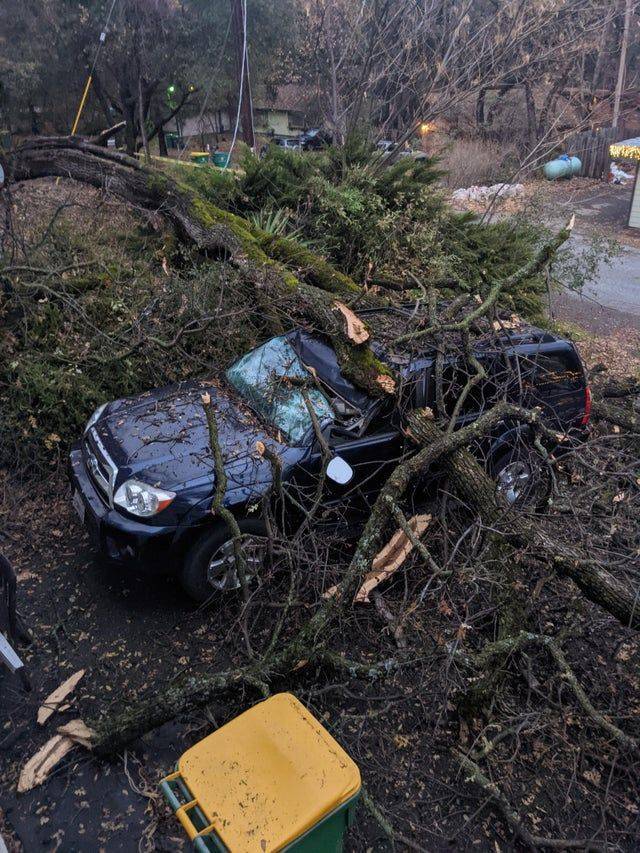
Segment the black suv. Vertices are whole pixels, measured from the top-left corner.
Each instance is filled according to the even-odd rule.
[[[387,476],[410,446],[401,428],[403,409],[435,406],[434,352],[430,349],[416,355],[394,354],[392,345],[374,347],[402,378],[399,404],[371,398],[342,375],[334,351],[322,338],[297,328],[266,343],[239,359],[221,378],[184,382],[99,406],[90,419],[82,439],[71,451],[72,502],[100,552],[113,561],[144,564],[153,570],[179,574],[186,590],[198,601],[237,585],[233,547],[227,527],[210,513],[216,478],[202,396],[208,393],[215,413],[227,480],[225,503],[237,516],[245,541],[245,557],[250,566],[260,561],[264,531],[259,506],[273,484],[273,470],[262,444],[281,457],[284,494],[295,494],[288,517],[313,496],[322,462],[321,448],[306,404],[310,401],[333,457],[328,467],[323,518],[356,523],[365,517]],[[543,409],[548,425],[561,434],[580,436],[588,427],[590,395],[581,361],[572,343],[538,328],[523,326],[489,333],[477,341],[474,351],[488,375],[470,393],[459,415],[459,426],[472,421],[502,398]],[[528,425],[502,422],[478,449],[507,501],[523,501],[544,466],[537,465]],[[448,356],[442,370],[443,405],[451,413],[467,378],[463,360]],[[400,308],[360,312],[372,326],[377,318],[392,313],[406,325],[410,313]]]

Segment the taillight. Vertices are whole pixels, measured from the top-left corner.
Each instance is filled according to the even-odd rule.
[[[585,426],[588,425],[590,419],[592,404],[592,396],[590,386],[586,384],[585,391],[585,409],[584,414],[581,420],[581,425]]]

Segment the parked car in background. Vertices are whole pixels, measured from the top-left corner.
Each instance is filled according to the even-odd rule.
[[[301,150],[301,146],[299,137],[292,137],[274,136],[264,145],[262,147],[260,151],[260,158],[264,157],[271,146],[275,146],[287,150]]]
[[[381,346],[377,351],[403,379],[398,404],[370,397],[343,375],[332,347],[318,336],[296,328],[244,355],[220,378],[185,382],[101,405],[91,417],[81,440],[71,450],[70,469],[74,506],[101,554],[120,563],[144,564],[154,571],[169,571],[179,576],[186,591],[198,602],[237,585],[234,545],[227,526],[210,512],[215,485],[215,471],[202,394],[211,395],[227,481],[224,503],[236,515],[243,537],[247,566],[257,572],[264,555],[265,528],[258,509],[263,498],[271,493],[273,470],[263,451],[266,446],[282,460],[282,481],[292,500],[287,515],[294,526],[298,507],[311,504],[323,462],[322,449],[307,404],[311,405],[331,455],[325,490],[326,525],[360,528],[387,477],[406,452],[413,449],[402,428],[403,414],[411,408],[435,407],[434,351],[429,348],[398,357]],[[580,358],[571,342],[531,326],[479,338],[474,351],[488,374],[468,396],[458,416],[458,427],[471,422],[502,398],[511,399],[527,406],[540,406],[549,425],[558,433],[581,435],[589,420],[590,396]],[[529,425],[504,421],[476,448],[508,503],[527,505],[545,491],[549,472],[535,450]],[[450,414],[466,381],[465,364],[449,358],[443,368],[444,405]],[[382,309],[361,312],[372,327],[392,314],[406,326],[411,309]],[[429,500],[440,474],[434,470],[421,483],[414,500]],[[300,387],[300,380],[309,380],[307,391]]]
[[[397,158],[410,157],[417,160],[427,159],[429,155],[425,151],[418,149],[413,149],[407,144],[402,146],[398,146],[398,143],[383,138],[376,143],[376,149],[384,154],[394,152],[400,147],[400,149],[396,155]]]
[[[297,137],[293,138],[287,137],[281,137],[277,136],[272,139],[270,144],[275,145],[279,147],[291,150],[300,150],[301,146],[300,139]]]
[[[320,150],[333,144],[333,137],[329,132],[321,128],[314,128],[303,132],[300,136],[300,144],[302,149],[306,151]]]

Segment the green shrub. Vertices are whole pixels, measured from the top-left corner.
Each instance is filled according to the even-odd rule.
[[[435,158],[415,159],[405,156],[390,166],[380,167],[380,155],[358,139],[344,147],[311,154],[271,148],[262,160],[246,154],[234,209],[240,215],[259,216],[266,210],[271,218],[280,211],[286,219],[287,227],[342,270],[360,281],[399,279],[413,287],[414,276],[428,286],[443,288],[452,293],[481,291],[498,277],[507,276],[528,258],[538,238],[533,229],[512,222],[495,225],[478,224],[471,216],[455,214],[446,204],[438,185],[442,174]],[[533,315],[540,314],[539,282],[530,282],[512,296],[512,306]]]
[[[236,173],[229,169],[220,169],[212,165],[201,165],[197,166],[173,160],[168,162],[163,162],[162,168],[172,177],[180,183],[198,192],[204,199],[224,208],[231,208],[236,204],[240,191],[238,180]]]

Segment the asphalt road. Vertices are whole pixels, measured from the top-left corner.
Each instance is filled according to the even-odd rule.
[[[624,186],[613,186],[604,184],[595,188],[592,194],[577,200],[570,195],[555,208],[565,222],[571,212],[576,213],[576,227],[570,243],[576,253],[587,251],[589,237],[595,233],[606,234],[621,242],[621,252],[609,263],[601,263],[594,280],[585,286],[581,296],[567,292],[556,297],[556,305],[562,313],[572,315],[568,317],[595,331],[606,331],[626,325],[640,329],[640,249],[624,241],[636,233],[627,228],[627,222],[633,184],[629,183]]]
[[[640,249],[629,246],[621,246],[621,253],[612,260],[611,265],[604,263],[600,264],[597,276],[594,280],[585,286],[583,290],[583,297],[603,307],[613,309],[622,313],[635,315],[640,317]],[[576,253],[586,248],[586,240],[580,233],[572,237]]]

